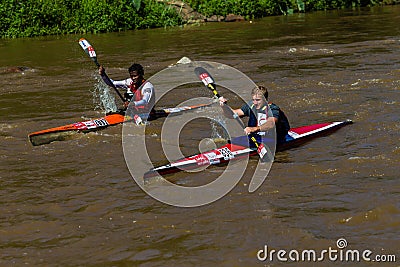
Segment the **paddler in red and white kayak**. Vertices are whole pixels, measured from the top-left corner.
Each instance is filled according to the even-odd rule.
[[[109,79],[107,75],[103,66],[99,66],[99,73],[106,84],[112,87],[120,88],[127,91],[123,94],[126,101],[124,103],[124,107],[127,108],[129,104],[133,108],[135,109],[135,113],[140,114],[150,114],[155,103],[155,95],[154,88],[151,82],[145,80],[143,76],[144,76],[144,70],[141,64],[133,63],[128,69],[129,75],[131,77],[123,80],[116,81]]]
[[[249,117],[248,126],[243,129],[246,135],[255,137],[258,143],[262,143],[262,140],[268,131],[276,127],[276,131],[277,135],[276,139],[278,144],[286,141],[287,134],[290,129],[290,125],[286,116],[279,106],[273,103],[268,103],[268,90],[263,86],[258,86],[253,89],[251,93],[252,100],[245,104],[240,109],[234,109],[233,111],[237,116],[241,117],[245,116]],[[244,144],[249,142],[245,136],[241,137],[235,138],[231,142]],[[228,101],[225,98],[221,97],[219,99],[222,106]],[[272,116],[268,116],[268,106],[272,113]],[[224,112],[228,117],[229,113]]]

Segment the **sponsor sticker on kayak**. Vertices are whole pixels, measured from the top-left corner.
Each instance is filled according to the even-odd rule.
[[[108,121],[103,118],[94,120],[89,121],[79,122],[73,124],[77,129],[82,130],[91,129],[100,127],[104,127],[108,125]]]
[[[219,164],[220,162],[220,160],[215,152],[209,152],[211,153],[200,154],[195,156],[194,159],[195,160],[196,160],[198,166],[203,166],[208,165]]]
[[[194,159],[197,163],[198,167],[199,166],[209,165],[210,163],[210,162],[207,157],[203,154],[199,154],[194,157]]]

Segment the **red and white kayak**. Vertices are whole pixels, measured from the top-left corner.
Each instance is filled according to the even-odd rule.
[[[155,176],[168,174],[187,170],[198,169],[196,168],[212,165],[222,165],[233,160],[239,160],[248,156],[257,155],[257,149],[229,143],[218,148],[202,153],[183,158],[165,165],[153,168],[144,174],[144,179],[150,178]],[[328,134],[344,126],[352,123],[351,119],[346,121],[325,123],[315,124],[291,129],[288,133],[286,142],[277,146],[277,152],[298,146],[307,142],[314,138]]]
[[[123,112],[119,113],[111,114],[100,118],[79,122],[53,128],[43,130],[31,133],[28,136],[31,143],[35,146],[49,143],[55,141],[60,141],[64,140],[69,136],[79,132],[85,133],[100,130],[110,126],[120,124],[127,121],[133,121],[137,122],[136,119],[125,116]],[[202,104],[188,106],[177,107],[171,108],[167,108],[156,110],[152,117],[157,118],[165,117],[171,114],[177,114],[181,112],[204,107],[211,105],[212,103]]]

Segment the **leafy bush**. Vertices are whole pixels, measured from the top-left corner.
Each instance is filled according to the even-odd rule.
[[[182,20],[177,12],[167,4],[161,3],[156,0],[22,0],[1,0],[0,9],[0,34],[1,38],[28,37],[42,35],[76,33],[93,33],[119,31],[143,28],[174,26],[182,24]],[[306,12],[316,10],[322,10],[376,5],[381,3],[392,4],[399,2],[395,0],[312,0],[185,0],[192,8],[206,16],[219,15],[225,16],[231,13],[243,16],[248,19],[256,18],[271,15],[289,14],[295,12]]]
[[[196,10],[206,16],[218,15],[225,16],[231,13],[244,16],[248,18],[252,18],[279,14],[279,3],[283,1],[260,0],[256,1],[248,0],[208,0],[204,1],[200,0],[187,0],[188,3]]]
[[[141,28],[173,26],[181,23],[181,19],[177,13],[167,5],[160,3],[155,0],[148,0],[144,1],[136,0],[120,0],[116,1],[106,0],[22,0],[2,0],[0,7],[0,15],[2,19],[0,23],[0,33],[1,37],[28,37],[42,35],[74,33],[85,33],[89,32],[93,33],[129,30]]]
[[[300,12],[322,10],[333,9],[337,9],[376,5],[381,4],[387,4],[388,1],[393,4],[395,0],[332,0],[333,1],[325,0],[245,0],[186,0],[186,2],[199,12],[207,16],[216,15],[226,16],[227,14],[232,13],[250,18],[262,17],[264,16],[286,14],[291,13],[295,11]]]

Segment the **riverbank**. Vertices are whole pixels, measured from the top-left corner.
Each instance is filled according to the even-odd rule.
[[[289,0],[285,1],[271,0],[243,0],[239,1],[233,0],[220,1],[214,0],[201,1],[197,0],[178,1],[172,0],[123,0],[119,1],[91,0],[82,1],[74,0],[44,0],[40,1],[30,0],[23,1],[11,0],[4,0],[0,6],[0,15],[2,19],[0,23],[0,38],[31,37],[35,36],[69,34],[79,34],[92,33],[113,32],[140,29],[166,27],[205,22],[238,21],[278,15],[288,15],[299,12],[309,12],[323,10],[354,8],[382,5],[390,5],[399,4],[400,0],[383,0],[379,1],[367,0],[363,1],[357,0],[341,0],[328,2],[320,0],[310,0],[306,2],[302,0]]]

